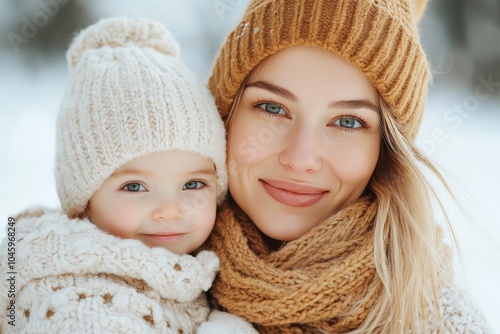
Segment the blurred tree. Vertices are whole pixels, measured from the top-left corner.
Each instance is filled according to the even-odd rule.
[[[26,0],[22,1],[10,0],[2,5],[8,8],[8,25],[1,27],[5,31],[6,40],[9,48],[19,56],[28,58],[30,63],[37,57],[50,57],[63,55],[74,32],[92,23],[92,19],[88,14],[86,1],[72,0]],[[2,19],[7,13],[3,11]]]
[[[473,85],[477,85],[477,77],[481,76],[485,78],[492,76],[494,82],[500,82],[500,0],[442,0],[434,4],[437,12],[444,22],[451,47],[457,49],[464,49],[466,53],[473,65],[472,77],[468,78],[469,82]],[[500,89],[496,89],[496,93],[500,95]]]
[[[465,1],[468,0],[441,0],[433,3],[439,15],[442,19],[445,24],[446,29],[448,33],[450,45],[453,47],[461,46],[465,46],[465,39],[463,10]]]
[[[500,0],[466,0],[463,7],[464,35],[465,45],[475,65],[476,78],[478,76],[487,77],[491,75],[496,82],[500,82]],[[495,91],[500,95],[500,88]]]

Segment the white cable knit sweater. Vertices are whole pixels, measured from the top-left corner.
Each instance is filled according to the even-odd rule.
[[[476,307],[472,300],[455,286],[448,285],[440,288],[439,293],[440,312],[445,330],[445,334],[487,334],[492,333],[490,325],[484,317],[483,313]],[[428,314],[427,322],[425,328],[425,333],[434,334],[438,334],[438,322],[437,313]]]
[[[101,231],[87,220],[72,220],[58,212],[46,213],[39,217],[42,212],[31,212],[16,222],[16,264],[15,327],[8,324],[7,309],[10,302],[6,293],[0,294],[0,304],[2,316],[1,333],[154,333],[195,333],[199,325],[208,319],[209,309],[204,293],[210,287],[219,267],[218,257],[212,252],[202,251],[195,257],[188,255],[177,255],[161,248],[151,248],[136,240],[123,240]],[[227,314],[229,321],[210,325],[220,333],[228,332],[230,322],[240,333],[251,333],[256,331],[240,318]],[[0,266],[3,273],[9,272],[5,256],[0,258]],[[8,281],[2,278],[0,286],[1,291],[8,291]],[[5,239],[1,249],[6,249]]]

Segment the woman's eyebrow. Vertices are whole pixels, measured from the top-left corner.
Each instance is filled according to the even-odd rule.
[[[259,80],[261,81],[256,81],[252,83],[247,84],[244,88],[251,87],[255,87],[263,89],[287,99],[297,103],[298,99],[293,93],[286,89],[277,85],[271,83],[267,81]]]
[[[368,100],[362,99],[358,99],[360,100],[343,100],[333,101],[329,104],[329,108],[336,109],[336,108],[345,109],[369,109],[375,111],[373,112],[378,112],[378,109],[376,105],[372,102]]]
[[[282,87],[264,80],[260,80],[248,84],[244,87],[255,87],[263,89],[287,99],[297,103],[298,99],[297,96],[285,88]],[[362,99],[357,100],[343,100],[333,101],[329,104],[329,108],[356,109],[369,109],[378,112],[377,106],[372,102],[368,100]]]

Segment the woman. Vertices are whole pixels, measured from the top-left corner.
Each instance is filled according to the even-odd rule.
[[[212,294],[222,308],[246,318],[262,333],[418,333],[422,332],[485,333],[489,328],[482,316],[451,284],[449,249],[442,244],[431,206],[433,191],[417,165],[423,164],[442,179],[434,167],[419,152],[413,143],[423,114],[430,72],[419,38],[416,24],[425,6],[425,2],[394,1],[256,0],[251,2],[241,22],[228,37],[216,62],[209,84],[228,131],[229,200],[220,213],[210,242],[221,258],[221,271],[212,289]]]

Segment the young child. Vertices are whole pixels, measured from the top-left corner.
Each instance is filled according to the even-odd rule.
[[[253,328],[238,317],[217,312],[218,325],[207,323],[209,308],[204,293],[211,285],[220,263],[214,252],[196,251],[207,239],[214,224],[217,202],[223,200],[227,187],[227,174],[225,164],[225,135],[224,128],[210,93],[177,59],[178,45],[164,26],[156,22],[142,19],[113,18],[104,20],[82,31],[74,40],[67,54],[70,70],[70,77],[58,118],[55,169],[57,188],[63,212],[28,210],[18,216],[16,224],[16,283],[15,296],[1,293],[0,304],[3,311],[2,332],[73,333],[194,333],[202,322],[207,331],[253,333]],[[1,257],[2,272],[8,272],[6,258]],[[2,291],[7,291],[9,282],[2,279]],[[13,318],[8,308],[12,303],[16,306]]]

